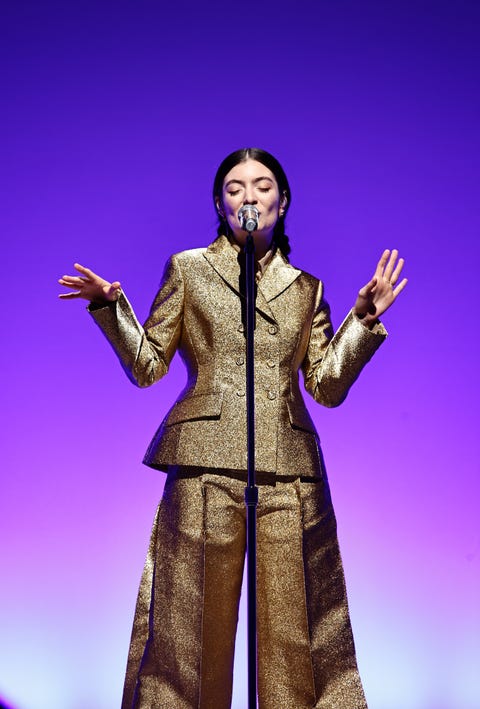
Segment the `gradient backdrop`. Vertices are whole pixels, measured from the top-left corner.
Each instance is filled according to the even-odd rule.
[[[385,247],[401,249],[411,283],[384,319],[390,335],[341,408],[331,411],[309,404],[323,441],[338,520],[360,667],[371,709],[480,709],[480,590],[478,396],[479,130],[480,2],[396,1],[207,2],[9,0],[0,13],[2,178],[2,383],[0,651],[0,697],[15,709],[114,709],[119,706],[135,598],[154,513],[165,477],[141,465],[144,448],[184,382],[183,366],[175,360],[168,378],[150,390],[137,390],[129,382],[81,302],[60,302],[56,280],[78,260],[109,279],[120,279],[141,320],[145,318],[169,253],[210,243],[216,232],[210,192],[215,169],[228,152],[249,145],[262,146],[281,159],[294,192],[287,229],[293,244],[292,262],[322,278],[338,326]],[[245,639],[241,631],[237,654],[234,708],[245,707]]]

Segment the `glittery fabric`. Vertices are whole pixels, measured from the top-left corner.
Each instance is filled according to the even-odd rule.
[[[156,518],[138,599],[128,663],[122,709],[229,709],[231,701],[234,643],[245,548],[245,528],[244,481],[214,473],[181,478],[170,473]],[[306,482],[297,479],[260,485],[257,524],[258,568],[258,687],[259,709],[367,709],[357,669],[335,522],[327,481]]]
[[[239,285],[240,269],[237,252],[222,235],[206,249],[193,249],[173,256],[168,262],[160,288],[144,327],[140,325],[123,293],[115,304],[92,311],[92,315],[111,343],[130,379],[140,386],[148,386],[165,375],[174,352],[178,350],[187,367],[187,385],[162,423],[143,458],[146,464],[165,471],[178,466],[227,470],[246,470],[245,341]],[[333,337],[328,306],[324,300],[322,283],[312,276],[291,266],[278,250],[267,265],[257,288],[255,343],[256,469],[282,476],[318,477],[325,473],[319,439],[300,392],[298,370],[303,369],[306,389],[317,401],[327,406],[340,405],[362,369],[386,336],[383,326],[379,324],[370,332],[351,312]]]
[[[149,386],[166,374],[173,354],[178,350],[187,367],[188,381],[148,448],[143,462],[169,473],[164,497],[158,512],[139,593],[127,671],[123,709],[222,709],[230,706],[233,649],[245,543],[244,481],[239,480],[246,468],[245,342],[238,253],[223,235],[205,249],[193,249],[170,258],[146,324],[142,328],[123,292],[116,303],[90,312],[113,346],[129,378],[139,386]],[[255,393],[256,469],[261,481],[258,521],[259,704],[261,709],[364,709],[366,705],[358,675],[334,517],[319,439],[300,392],[298,373],[302,369],[306,389],[319,403],[334,407],[342,402],[362,369],[387,335],[381,323],[370,332],[351,312],[334,336],[321,281],[289,265],[278,250],[268,262],[257,284],[255,346]]]

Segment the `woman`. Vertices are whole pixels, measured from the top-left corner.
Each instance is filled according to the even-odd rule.
[[[254,235],[257,275],[255,349],[256,462],[259,503],[257,512],[258,600],[258,694],[261,709],[362,709],[366,704],[357,668],[335,521],[319,440],[300,393],[297,370],[302,369],[306,390],[326,407],[340,405],[360,371],[387,335],[378,319],[407,284],[399,279],[403,264],[396,251],[384,251],[372,279],[360,291],[352,310],[334,336],[321,281],[288,264],[289,243],[283,227],[291,199],[286,175],[274,156],[256,148],[233,152],[219,166],[212,193],[219,218],[218,238],[206,249],[194,249],[171,256],[145,326],[141,327],[117,280],[111,284],[77,263],[78,276],[64,276],[59,283],[74,290],[61,298],[87,298],[92,315],[113,346],[129,378],[140,387],[152,384],[166,374],[173,353],[178,350],[188,369],[188,382],[149,446],[144,463],[168,473],[163,499],[157,512],[135,614],[122,707],[225,708],[230,707],[235,634],[245,549],[244,489],[246,464],[245,349],[241,263],[246,236],[237,214],[244,204],[254,204],[259,211],[259,225]]]

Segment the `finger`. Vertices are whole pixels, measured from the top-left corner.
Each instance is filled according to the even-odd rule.
[[[395,263],[398,257],[398,250],[394,249],[391,252],[383,274],[387,281],[391,281],[391,277],[394,269]]]
[[[409,279],[405,278],[394,288],[393,293],[395,297],[404,289],[407,284],[408,280]]]
[[[65,293],[59,294],[59,298],[63,300],[73,299],[76,298],[80,298],[82,294],[78,291],[75,292]]]
[[[400,274],[403,268],[404,264],[404,259],[400,258],[398,261],[394,271],[390,279],[390,281],[394,286],[397,282]]]
[[[375,288],[377,283],[377,278],[373,277],[367,284],[360,289],[358,295],[362,297],[366,297],[367,296],[374,291]]]
[[[119,296],[121,288],[119,281],[111,284],[107,291],[106,295],[109,299],[113,300],[117,300]]]
[[[64,275],[58,282],[63,285],[70,287],[80,287],[87,283],[88,283],[87,279],[73,276]]]
[[[88,279],[95,279],[99,278],[92,270],[85,267],[78,263],[74,264],[75,269],[84,274],[87,278]]]
[[[375,277],[380,277],[383,275],[384,269],[390,255],[390,250],[386,249],[383,253],[377,265],[375,272]]]

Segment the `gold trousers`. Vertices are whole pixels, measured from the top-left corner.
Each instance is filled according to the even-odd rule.
[[[156,516],[136,608],[123,697],[122,709],[229,709],[231,704],[234,646],[245,551],[245,481],[214,473],[185,477],[169,475]],[[363,709],[367,707],[357,668],[342,566],[337,539],[336,524],[327,481],[305,482],[298,479],[260,485],[257,515],[258,692],[260,709]]]

